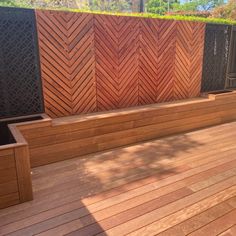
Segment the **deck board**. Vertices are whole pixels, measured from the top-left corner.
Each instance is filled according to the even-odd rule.
[[[32,201],[0,210],[0,235],[89,235],[143,235],[159,235],[163,236],[172,235],[234,235],[236,222],[236,148],[235,144],[236,130],[236,122],[233,122],[192,132],[160,139],[90,155],[35,168],[32,171],[33,186],[35,199]]]

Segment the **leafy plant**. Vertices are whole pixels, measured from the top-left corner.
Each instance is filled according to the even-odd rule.
[[[212,15],[214,17],[223,18],[225,18],[223,19],[228,18],[232,20],[236,20],[236,0],[228,0],[230,1],[226,4],[222,6],[218,7],[213,10]]]
[[[41,8],[53,10],[62,10],[76,12],[82,12],[100,14],[114,15],[121,16],[127,16],[140,17],[153,18],[174,20],[178,20],[193,21],[213,23],[224,24],[236,25],[236,21],[235,16],[236,16],[235,9],[236,4],[235,3],[236,0],[230,0],[229,9],[226,16],[225,9],[223,12],[219,11],[219,12],[213,16],[219,17],[221,18],[206,18],[206,15],[200,15],[201,11],[193,12],[177,12],[173,13],[173,12],[168,15],[162,15],[154,13],[129,13],[125,12],[127,8],[131,6],[126,5],[125,0],[120,0],[121,2],[123,1],[124,5],[119,6],[115,4],[112,4],[103,8],[106,10],[102,10],[94,4],[91,11],[92,2],[99,4],[94,1],[102,1],[100,0],[91,0],[87,1],[87,6],[85,3],[82,9],[75,9],[67,6],[74,3],[72,2],[77,0],[0,0],[0,6],[23,7],[32,8],[36,8],[41,9]],[[128,1],[128,4],[131,4],[132,1]],[[229,16],[232,19],[225,19]],[[171,7],[173,7],[173,1]]]
[[[146,5],[146,8],[147,12],[163,15],[167,12],[171,10],[173,10],[173,6],[179,4],[178,0],[149,0]]]
[[[27,1],[25,0],[1,0],[0,2],[0,6],[4,6],[17,7],[28,7],[29,5]]]
[[[198,17],[202,17],[206,18],[211,16],[211,12],[209,11],[191,11],[188,10],[184,11],[177,11],[168,13],[168,15],[175,16],[173,15],[189,16]]]
[[[88,4],[88,8],[91,10],[111,11],[113,12],[116,11],[121,11],[119,12],[128,11],[131,7],[131,1],[123,0],[106,0],[108,1],[102,0],[90,0]]]

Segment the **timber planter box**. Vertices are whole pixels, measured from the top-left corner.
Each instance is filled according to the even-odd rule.
[[[21,131],[27,141],[29,146],[31,167],[35,167],[72,158],[106,150],[162,137],[190,131],[223,123],[232,121],[236,119],[236,92],[219,94],[211,94],[204,97],[160,104],[156,104],[110,111],[84,115],[77,115],[68,117],[58,118],[50,120],[40,127],[32,126],[18,127]]]
[[[31,170],[28,144],[22,135],[16,127],[19,122],[24,122],[21,124],[31,124],[37,122],[36,120],[41,120],[44,118],[38,115],[25,118],[17,118],[0,120],[0,128],[1,132],[0,143],[0,209],[5,208],[9,206],[29,201],[33,199],[32,189],[31,174]]]
[[[31,176],[31,168],[43,165],[89,154],[149,140],[191,131],[236,120],[236,91],[225,92],[206,94],[202,97],[167,103],[150,105],[84,115],[78,115],[61,118],[52,119],[45,115],[41,115],[40,120],[27,120],[20,120],[26,122],[14,123],[8,120],[8,125],[4,132],[7,137],[0,142],[5,145],[0,146],[0,208],[28,201],[33,199]]]

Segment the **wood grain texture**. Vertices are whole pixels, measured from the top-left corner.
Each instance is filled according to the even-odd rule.
[[[86,113],[96,111],[96,98],[95,75],[94,39],[94,31],[93,16],[89,14],[80,14],[67,12],[45,11],[36,11],[40,53],[41,66],[46,112],[52,117],[62,116],[80,113]]]
[[[119,24],[119,18],[114,16],[96,15],[94,16],[95,32],[95,50],[96,70],[97,104],[98,111],[108,110],[115,109],[119,108],[119,73],[118,75],[119,67],[119,45],[118,41],[119,31],[118,32]]]
[[[15,204],[19,203],[18,187],[17,180],[16,165],[14,155],[14,149],[9,149],[5,150],[1,150],[0,153],[0,209],[8,207]]]
[[[21,146],[23,147],[19,147],[15,148],[15,161],[16,165],[17,181],[19,192],[19,194],[20,202],[24,202],[32,200],[33,198],[32,182],[31,177],[31,169],[30,162],[29,151],[28,146]]]
[[[138,96],[139,92],[138,88],[139,58],[139,21],[132,17],[119,17],[119,108],[134,106],[138,106]]]
[[[76,114],[95,112],[155,103],[170,101],[199,96],[200,92],[203,49],[205,23],[163,20],[132,17],[74,13],[65,12],[46,11],[36,10],[38,30],[41,64],[46,112],[52,117],[58,117]]]
[[[189,97],[189,87],[191,78],[190,75],[190,63],[191,56],[190,58],[191,44],[191,26],[189,22],[180,21],[176,23],[176,39],[175,56],[174,77],[174,95],[175,99],[183,99]]]
[[[5,209],[0,211],[0,235],[81,235],[98,235],[102,236],[109,235],[158,235],[162,236],[203,235],[235,235],[236,188],[235,184],[236,176],[236,151],[234,142],[236,122],[230,123],[188,133],[173,136],[107,152],[90,155],[90,158],[78,158],[33,169],[33,184],[35,195],[34,201]]]
[[[236,106],[234,101],[236,94],[232,92],[230,99],[227,94],[216,99],[199,98],[165,104],[148,105],[141,108],[130,108],[114,112],[104,112],[92,115],[75,116],[55,119],[52,123],[45,127],[25,128],[22,132],[29,145],[31,166],[35,167],[42,165],[92,153],[106,150],[166,136],[223,123],[236,120]]]
[[[158,49],[157,51],[159,40],[158,42],[158,37],[159,21],[152,19],[148,19],[142,18],[144,19],[140,19],[140,28],[139,49],[140,53],[139,58],[139,81],[138,79],[139,85],[139,105],[151,104],[157,102],[157,92],[158,74],[157,70],[158,60]]]
[[[170,21],[160,20],[159,26],[159,30],[158,35],[159,35],[158,46],[158,53],[157,74],[158,78],[157,83],[157,102],[160,102],[171,101],[175,100],[174,91],[174,84],[175,78],[174,74],[175,68],[175,58],[176,36],[176,21]]]
[[[200,95],[201,76],[202,70],[203,49],[204,35],[204,24],[198,23],[179,21],[177,24],[176,50],[175,67],[175,76],[174,91],[176,99],[181,99],[191,97],[195,97]]]
[[[28,150],[28,146],[20,146],[13,148],[8,149],[0,151],[0,166],[1,164],[0,171],[0,209],[4,208],[27,201],[32,200],[33,196],[32,195],[32,186],[30,168],[30,163]]]

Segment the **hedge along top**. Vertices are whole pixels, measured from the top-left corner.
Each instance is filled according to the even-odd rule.
[[[53,117],[107,110],[182,99],[199,96],[201,87],[202,71],[205,31],[205,23],[185,21],[164,20],[151,18],[131,17],[57,11],[36,10],[37,34],[35,29],[34,10],[1,8],[1,11],[6,12],[8,17],[13,17],[16,11],[19,17],[15,17],[15,21],[21,24],[24,12],[31,16],[32,28],[29,27],[30,36],[28,38],[33,48],[34,55],[30,61],[24,60],[29,57],[29,50],[24,50],[23,46],[18,47],[14,50],[7,50],[16,57],[20,55],[18,62],[12,59],[9,63],[12,68],[4,67],[6,77],[2,72],[0,75],[1,83],[6,84],[13,78],[14,83],[17,81],[17,97],[12,103],[12,96],[6,96],[16,90],[9,86],[2,89],[1,110],[5,112],[1,117],[8,116],[31,114],[43,111],[40,77],[43,83],[43,94],[46,113]],[[37,35],[39,44],[41,75],[39,69],[37,53]],[[24,69],[25,76],[16,76],[21,74],[14,69],[19,67]],[[13,34],[15,39],[20,40],[24,32]],[[9,54],[1,48],[1,58],[5,58]],[[21,112],[17,112],[10,107],[22,108]],[[8,35],[3,27],[2,37]],[[23,62],[29,66],[24,67]],[[208,76],[203,82],[207,81]]]

